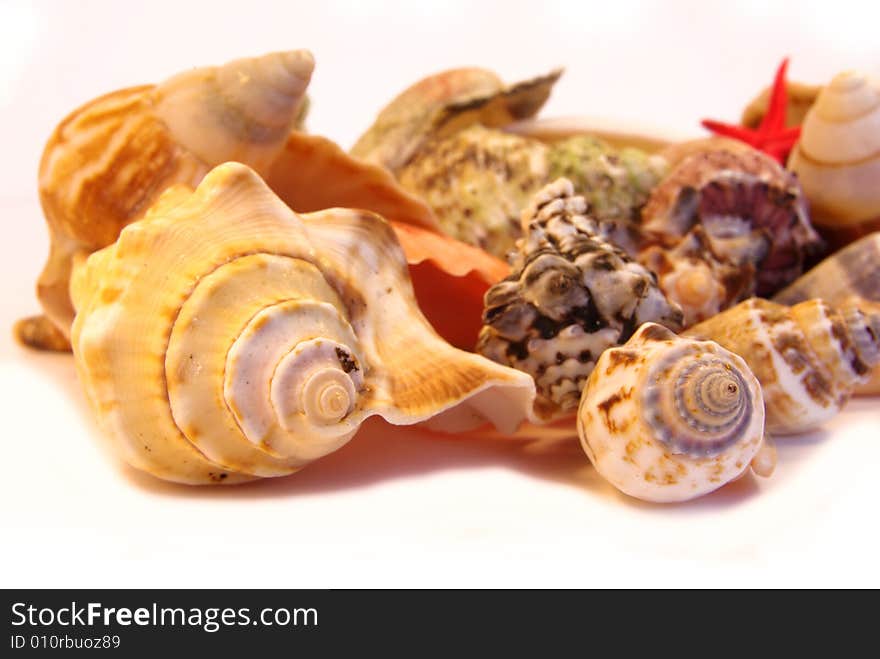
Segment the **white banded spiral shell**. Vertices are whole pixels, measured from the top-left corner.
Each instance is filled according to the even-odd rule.
[[[193,193],[180,187],[170,189],[144,219],[125,228],[115,244],[93,254],[74,276],[72,291],[77,310],[71,338],[78,370],[97,417],[129,463],[162,478],[185,483],[226,483],[287,474],[345,444],[368,416],[379,415],[395,425],[431,421],[433,427],[456,431],[490,421],[505,431],[513,430],[530,408],[535,391],[529,377],[449,346],[436,335],[418,310],[409,281],[406,262],[391,228],[377,216],[363,211],[336,209],[299,216],[282,203],[250,168],[230,162],[211,171]]]
[[[847,71],[837,75],[821,91],[804,119],[800,138],[789,159],[788,167],[796,173],[810,202],[813,221],[834,243],[840,243],[859,235],[880,228],[880,86],[861,73]]]
[[[763,446],[764,408],[759,384],[743,360],[714,343],[681,338],[662,326],[646,322],[625,345],[606,350],[600,358],[585,387],[578,413],[578,427],[582,446],[599,473],[614,486],[632,497],[659,502],[684,501],[710,492],[743,474],[755,457],[768,458]],[[765,475],[772,471],[772,464],[757,467]]]
[[[714,341],[743,357],[761,383],[766,407],[767,431],[774,434],[791,434],[813,429],[836,415],[848,400],[856,386],[867,381],[870,370],[880,362],[880,311],[864,311],[850,304],[837,310],[818,298],[787,307],[767,300],[753,298],[689,329],[685,335]]]

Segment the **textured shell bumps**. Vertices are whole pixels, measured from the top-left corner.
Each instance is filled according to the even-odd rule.
[[[585,198],[574,195],[572,184],[566,179],[560,179],[541,190],[522,214],[526,233],[512,264],[513,274],[489,289],[485,298],[484,324],[477,347],[478,352],[496,361],[525,371],[535,378],[538,390],[536,413],[540,418],[549,419],[572,413],[577,407],[583,385],[600,355],[605,349],[625,342],[642,322],[657,321],[677,329],[682,314],[658,289],[653,275],[604,238],[602,226],[584,215],[587,208]]]

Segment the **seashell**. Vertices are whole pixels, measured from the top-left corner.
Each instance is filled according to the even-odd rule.
[[[481,248],[501,259],[514,248],[516,240],[521,237],[520,214],[530,199],[548,180],[547,146],[537,141],[486,128],[480,125],[473,125],[449,136],[429,141],[397,175],[401,186],[422,198],[431,207],[443,231],[455,239]]]
[[[828,257],[774,296],[773,301],[783,304],[790,305],[819,297],[837,308],[854,304],[864,311],[880,312],[880,232],[875,232],[852,243]],[[858,395],[880,395],[880,365],[874,367],[870,379],[863,384],[857,386],[854,393]]]
[[[410,266],[410,274],[420,308],[436,331],[447,341],[460,348],[472,350],[481,326],[480,318],[485,290],[510,272],[505,263],[480,250],[452,239],[440,233],[439,225],[432,211],[424,202],[401,187],[388,170],[351,156],[333,142],[323,137],[294,132],[290,135],[281,153],[276,157],[265,183],[296,212],[311,212],[334,207],[359,208],[372,211],[389,220],[403,248]]]
[[[464,68],[445,71],[428,77],[418,82],[400,94],[380,112],[372,126],[358,140],[351,150],[352,155],[385,167],[396,173],[415,155],[429,138],[442,138],[474,124],[481,124],[487,127],[498,127],[535,115],[547,100],[553,86],[561,75],[560,70],[506,87],[494,72],[478,68]]]
[[[741,476],[755,459],[756,474],[767,475],[773,471],[775,452],[763,449],[764,410],[759,383],[743,359],[715,343],[678,337],[666,328],[647,322],[623,346],[611,348],[601,355],[587,383],[578,410],[577,423],[582,446],[598,472],[616,488],[633,497],[654,502],[678,502],[702,496]]]
[[[588,204],[588,212],[591,217],[608,224],[608,238],[631,257],[635,258],[642,246],[643,239],[640,224],[641,210],[649,198],[651,191],[667,173],[667,161],[662,157],[631,146],[616,147],[590,134],[580,134],[551,143],[548,156],[550,181],[563,177],[572,181],[576,193],[584,196]]]
[[[772,300],[779,303],[789,305],[815,298],[821,298],[833,305],[840,305],[852,297],[856,297],[871,301],[880,302],[880,232],[876,232],[862,238],[829,256],[784,289],[776,293]]]
[[[700,272],[700,278],[707,274],[724,276],[694,288],[702,291],[695,304],[677,290],[681,282],[676,278],[670,283],[661,275],[661,284],[668,295],[682,306],[688,323],[701,320],[751,295],[770,295],[802,274],[805,261],[820,250],[822,243],[810,223],[804,198],[794,177],[782,169],[772,158],[745,146],[717,149],[718,140],[706,140],[689,147],[679,147],[679,163],[653,192],[642,212],[642,229],[648,243],[647,252],[639,259],[645,262],[657,262],[656,250],[671,250],[666,261],[677,259],[676,246],[684,242],[682,249],[688,259],[702,258],[698,252],[702,250],[710,264]],[[703,233],[695,239],[685,240],[698,226]],[[683,269],[672,264],[665,270],[676,271]]]
[[[572,413],[577,407],[584,384],[603,350],[626,341],[640,324],[656,320],[677,329],[682,315],[677,306],[669,303],[657,286],[655,276],[603,238],[603,225],[583,215],[588,205],[583,197],[575,196],[571,182],[561,179],[542,189],[523,213],[522,219],[526,234],[512,263],[512,274],[492,287],[486,294],[483,323],[476,351],[495,361],[523,370],[534,377],[538,393],[535,405],[535,416],[545,421]]]
[[[631,147],[618,148],[592,135],[576,135],[552,144],[549,155],[551,180],[563,177],[572,181],[575,191],[586,198],[592,216],[600,220],[639,222],[641,208],[647,203],[651,192],[667,174],[667,162],[665,158]]]
[[[876,364],[872,369],[867,377],[866,381],[856,386],[852,393],[857,396],[871,396],[880,395],[880,364]],[[863,313],[868,314],[880,315],[880,302],[869,301],[858,298],[851,298],[842,305],[857,306]]]
[[[658,155],[672,143],[686,139],[685,134],[670,132],[669,128],[640,122],[637,126],[630,123],[623,123],[618,119],[589,116],[564,116],[560,117],[539,117],[517,121],[504,127],[505,131],[537,139],[550,143],[584,135],[593,137],[614,148],[634,148],[652,155]]]
[[[639,255],[639,261],[657,276],[658,285],[668,298],[681,307],[683,314],[682,326],[687,327],[712,316],[733,305],[739,300],[749,297],[754,288],[755,268],[752,263],[734,264],[717,257],[705,229],[699,225],[690,230],[674,247],[666,249],[655,244],[644,248]]]
[[[273,191],[293,210],[299,212],[312,212],[334,207],[359,208],[372,211],[387,219],[418,226],[437,232],[441,229],[432,211],[422,200],[403,189],[387,170],[351,156],[332,141],[324,137],[297,132],[293,132],[288,137],[281,151],[276,155],[265,181]]]
[[[228,483],[287,474],[347,443],[367,416],[379,415],[395,425],[431,421],[432,427],[456,431],[490,421],[505,432],[514,429],[531,407],[535,387],[528,376],[449,346],[435,334],[416,307],[403,255],[390,227],[373,213],[338,208],[300,217],[282,203],[252,169],[230,162],[211,171],[191,195],[173,188],[144,219],[125,228],[113,245],[95,253],[75,273],[71,288],[77,311],[71,339],[80,378],[97,417],[129,463],[158,477],[184,483]]]
[[[800,139],[790,157],[787,167],[797,174],[810,203],[813,220],[819,230],[834,244],[844,244],[861,235],[880,229],[880,89],[860,73],[846,72],[838,75],[822,90],[804,120]]]
[[[531,197],[545,185],[559,178],[567,178],[574,183],[576,192],[586,198],[591,218],[614,223],[613,241],[633,256],[638,250],[642,237],[637,225],[640,209],[665,171],[665,160],[633,148],[616,148],[594,137],[581,135],[547,144],[539,140],[475,125],[450,135],[426,142],[410,162],[397,172],[402,186],[425,200],[433,210],[444,233],[502,258],[511,251],[522,234],[519,217]]]
[[[812,106],[821,90],[821,86],[787,80],[785,84],[787,98],[785,126],[792,127],[801,125],[807,113]],[[744,110],[741,119],[743,125],[750,128],[757,128],[766,114],[772,89],[768,86],[761,91],[748,105]]]
[[[194,186],[211,167],[231,159],[245,163],[264,174],[283,146],[299,112],[314,63],[310,52],[302,50],[233,61],[221,67],[196,69],[174,77],[158,86],[142,86],[116,91],[89,102],[66,117],[51,135],[41,159],[39,181],[40,198],[51,236],[50,255],[37,284],[37,294],[47,317],[66,338],[74,315],[68,289],[73,261],[113,242],[123,226],[139,218],[164,189],[176,183]],[[39,342],[47,335],[25,325],[19,327],[19,339]]]
[[[788,307],[766,300],[752,298],[689,329],[686,336],[714,341],[743,357],[761,383],[766,407],[766,427],[770,434],[789,434],[810,430],[832,418],[843,407],[857,385],[866,381],[870,369],[880,362],[880,312],[864,312],[854,305],[835,310],[822,300],[810,300]]]
[[[455,347],[472,351],[481,330],[484,295],[492,285],[509,275],[510,269],[506,263],[481,250],[448,237],[411,224],[390,222],[404,250],[409,266],[409,273],[420,309],[440,336]]]

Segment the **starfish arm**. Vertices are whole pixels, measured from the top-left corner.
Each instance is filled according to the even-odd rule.
[[[775,75],[767,111],[759,127],[759,132],[766,133],[775,133],[784,128],[787,105],[788,103],[786,80],[786,74],[789,60],[786,56],[782,61],[777,70]]]
[[[740,140],[754,146],[757,135],[750,129],[740,126],[732,125],[708,119],[701,120],[702,126],[716,134]]]

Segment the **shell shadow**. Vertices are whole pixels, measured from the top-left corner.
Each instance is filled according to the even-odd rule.
[[[313,495],[368,487],[372,484],[444,471],[490,468],[510,469],[535,479],[560,483],[582,491],[585,495],[601,497],[611,504],[635,509],[673,511],[684,513],[711,511],[740,504],[759,494],[761,490],[754,477],[747,476],[695,501],[674,505],[643,502],[618,492],[598,474],[582,451],[574,428],[559,431],[551,437],[529,437],[505,438],[489,436],[456,437],[411,427],[395,427],[375,418],[367,421],[356,437],[340,450],[309,465],[300,472],[285,478],[269,479],[226,488],[201,488],[168,483],[124,466],[124,474],[136,486],[162,496],[214,499],[257,499]]]
[[[267,479],[230,487],[195,487],[166,482],[128,466],[115,456],[109,442],[98,430],[79,385],[71,355],[34,352],[30,363],[41,371],[47,384],[75,403],[85,426],[90,427],[111,468],[115,468],[122,479],[144,492],[160,496],[217,500],[234,499],[258,499],[309,496],[368,487],[378,483],[438,472],[493,468],[508,469],[535,479],[559,483],[582,491],[587,495],[601,497],[611,504],[628,508],[683,513],[717,510],[741,504],[760,494],[762,488],[755,477],[748,475],[696,500],[674,505],[643,502],[620,493],[600,477],[582,451],[573,424],[564,424],[532,432],[528,429],[511,438],[489,432],[459,436],[436,433],[420,427],[393,426],[376,417],[367,420],[354,438],[341,449],[310,464],[300,472],[284,478]],[[816,431],[802,435],[777,439],[780,460],[799,460],[809,454],[809,448],[824,441],[829,434],[825,431]]]

